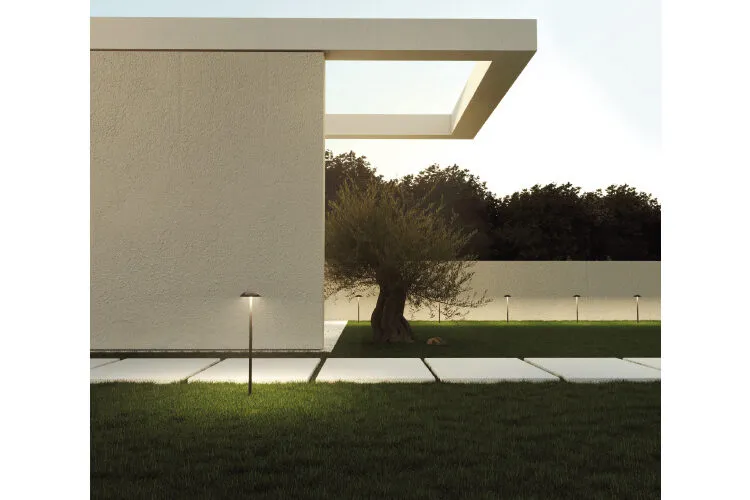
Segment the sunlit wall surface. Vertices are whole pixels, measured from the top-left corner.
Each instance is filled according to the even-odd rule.
[[[581,295],[579,302],[579,320],[584,321],[615,320],[636,320],[636,303],[633,295],[641,295],[639,302],[640,320],[661,320],[660,300],[661,296],[660,262],[638,261],[545,261],[533,262],[527,261],[495,262],[483,261],[474,263],[473,270],[475,274],[471,283],[472,289],[481,295],[485,291],[493,301],[485,306],[468,311],[465,320],[495,320],[504,321],[506,317],[506,294],[512,295],[509,301],[509,320],[544,320],[555,321],[576,319],[576,305],[574,295]],[[332,320],[357,320],[357,299],[348,300],[343,293],[328,299],[325,304],[325,318]],[[361,320],[368,320],[375,306],[376,295],[361,298],[360,308]],[[438,320],[430,317],[427,308],[413,313],[407,305],[406,318],[416,320]]]
[[[263,295],[254,307],[254,345],[260,349],[320,349],[323,343],[323,248],[324,54],[320,53],[188,52],[91,51],[91,268],[91,349],[247,349],[248,309],[240,294],[249,288]]]

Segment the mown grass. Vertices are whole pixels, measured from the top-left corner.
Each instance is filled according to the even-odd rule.
[[[114,499],[162,498],[379,499],[528,499],[658,498],[660,486],[660,383],[566,384],[507,383],[487,385],[424,384],[292,384],[256,386],[252,397],[247,397],[243,384],[100,384],[91,386],[91,498]]]
[[[332,357],[568,357],[661,357],[661,321],[623,322],[507,322],[475,321],[447,322],[411,322],[417,341],[412,344],[377,344],[373,342],[370,323],[364,322],[349,322],[331,353]],[[449,345],[442,346],[426,345],[426,338],[441,336]]]

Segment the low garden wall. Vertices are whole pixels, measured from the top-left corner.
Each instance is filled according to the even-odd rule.
[[[639,294],[639,314],[641,320],[660,320],[660,261],[480,261],[474,263],[472,286],[480,295],[485,289],[492,302],[482,307],[470,310],[463,320],[506,320],[506,294],[511,295],[508,308],[510,320],[576,320],[576,305],[574,295],[579,294],[579,320],[584,321],[615,320],[636,320],[636,302],[632,295]],[[345,294],[338,294],[324,301],[325,320],[357,320],[357,299],[347,299]],[[360,317],[368,321],[376,302],[376,289],[371,294],[360,299]],[[412,320],[431,320],[427,308],[414,312],[407,306],[406,317]]]

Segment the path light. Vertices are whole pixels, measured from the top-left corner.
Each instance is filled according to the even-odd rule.
[[[241,297],[245,297],[248,298],[249,308],[249,358],[248,373],[249,377],[248,382],[248,395],[250,395],[252,391],[252,380],[253,340],[253,299],[260,296],[260,294],[253,292],[246,292],[241,293]]]
[[[440,303],[438,303],[438,323],[442,322],[441,321],[441,314]]]
[[[576,304],[576,322],[579,322],[579,300],[581,296],[578,294],[577,294],[573,296],[575,298]]]
[[[360,322],[360,300],[362,297],[362,295],[358,294],[354,296],[357,298],[357,322]]]
[[[635,298],[636,302],[636,318],[638,324],[639,322],[639,300],[641,296],[639,294],[635,294],[633,297]]]
[[[504,296],[506,299],[506,322],[509,322],[509,300],[511,296],[512,295],[507,294]]]

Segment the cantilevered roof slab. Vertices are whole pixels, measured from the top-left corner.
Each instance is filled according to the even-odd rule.
[[[478,61],[451,113],[427,115],[371,114],[326,114],[325,138],[415,139],[426,138],[449,139],[471,139],[476,135],[536,51],[537,43],[536,20],[518,19],[264,19],[209,18],[91,18],[91,50],[176,51],[324,52],[326,60],[453,61]]]

